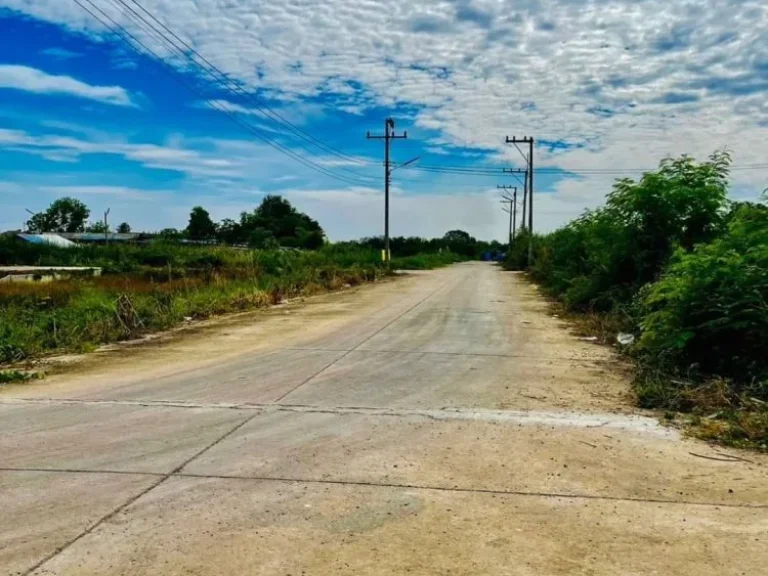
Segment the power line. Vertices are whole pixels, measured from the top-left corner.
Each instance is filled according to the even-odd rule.
[[[496,178],[503,174],[502,168],[488,169],[476,169],[460,167],[445,166],[445,167],[430,166],[413,167],[411,170],[429,173],[443,174],[462,175],[472,176],[491,177]]]
[[[497,185],[498,189],[506,190],[513,189],[513,195],[511,198],[505,195],[502,203],[511,205],[508,210],[504,209],[510,214],[509,229],[509,248],[511,249],[516,233],[516,223],[517,201],[517,186]]]
[[[507,169],[502,169],[503,173],[507,173],[512,174],[521,185],[526,186],[527,178],[527,170],[519,169]],[[520,178],[519,174],[524,174],[525,181]]]
[[[113,34],[119,37],[131,47],[137,54],[142,54],[142,50],[162,64],[161,70],[183,86],[201,98],[213,108],[224,114],[237,124],[274,148],[306,166],[326,176],[354,185],[370,185],[367,181],[355,180],[333,172],[307,158],[301,156],[275,140],[263,134],[254,126],[238,117],[224,107],[206,97],[197,89],[180,78],[179,74],[150,48],[129,31],[122,27],[91,0],[83,0],[104,17],[100,17],[79,0],[72,0],[81,8]],[[104,18],[108,19],[111,24],[107,23]]]
[[[391,118],[386,118],[384,126],[385,130],[383,135],[371,135],[370,131],[366,135],[366,139],[383,139],[385,144],[385,159],[384,163],[385,171],[385,245],[384,260],[389,264],[391,259],[389,231],[389,193],[391,174],[392,170],[390,167],[390,149],[391,141],[397,139],[407,139],[407,131],[400,135],[395,134],[395,121]],[[407,168],[414,159],[399,166]]]
[[[523,152],[517,144],[516,142],[512,142],[520,154],[526,164],[526,166],[529,162],[527,155],[523,153]]]
[[[118,6],[114,4],[128,19],[150,37],[164,45],[172,54],[177,53],[188,61],[192,66],[208,75],[214,80],[214,84],[220,84],[222,89],[237,98],[232,89],[228,85],[233,85],[240,94],[251,101],[259,113],[268,120],[275,121],[280,127],[286,127],[296,135],[302,137],[303,131],[286,120],[276,112],[272,110],[259,105],[250,94],[246,92],[235,82],[229,79],[226,74],[214,66],[187,44],[180,40],[188,49],[209,64],[210,68],[200,65],[194,58],[173,42],[159,30],[129,6],[122,0],[115,0],[132,13],[127,13]],[[361,178],[371,180],[365,184],[370,184],[379,180],[367,175],[363,175],[342,166],[338,169],[347,173],[353,178]],[[302,138],[297,144],[311,155],[315,154],[301,140],[312,142],[307,138]],[[229,107],[217,102],[217,109]],[[207,103],[212,104],[209,98]],[[144,9],[147,14],[152,15]],[[158,21],[159,25],[164,25]],[[345,156],[344,160],[348,161]]]
[[[540,174],[558,174],[566,176],[571,175],[599,176],[622,175],[638,173],[654,172],[659,171],[660,167],[650,168],[629,168],[621,169],[609,168],[605,169],[595,168],[563,168],[550,166],[535,169]],[[497,176],[503,168],[457,166],[447,165],[435,166],[424,165],[408,168],[416,171],[435,172],[441,172],[455,174],[462,174],[482,176]],[[760,170],[768,170],[768,164],[754,164],[752,165],[733,166],[728,170],[733,171]]]
[[[529,150],[528,155],[523,155],[527,159],[526,180],[526,187],[528,199],[528,267],[532,265],[533,252],[532,248],[533,242],[533,215],[534,193],[534,138],[530,137],[519,138],[514,135],[511,139],[507,136],[505,142],[514,144],[517,149],[522,153],[517,145],[519,143],[528,144]],[[524,195],[523,212],[523,224],[525,224],[525,197]]]
[[[185,54],[178,46],[169,40],[155,27],[122,0],[116,0],[138,17],[177,49],[189,60],[203,69],[193,58],[197,57],[212,70],[229,86],[233,86],[245,97],[251,102],[258,111],[270,117],[279,124],[286,127],[297,136],[313,144],[334,156],[356,164],[372,166],[373,162],[359,159],[349,155],[327,144],[310,133],[291,122],[278,112],[264,104],[260,104],[252,94],[246,91],[236,82],[229,77],[179,36],[165,24],[156,17],[136,0],[129,0],[153,21],[169,34],[189,52]]]
[[[362,166],[373,166],[374,162],[351,156],[328,144],[292,123],[278,112],[259,102],[254,95],[246,91],[239,83],[232,79],[186,42],[136,0],[128,0],[145,14],[146,18],[123,0],[112,0],[114,6],[131,22],[170,51],[172,55],[180,55],[195,67],[214,79],[214,85],[220,85],[228,94],[246,99],[262,117],[273,122],[291,134],[279,133],[284,136],[293,136],[299,139],[298,146],[312,154],[305,144],[311,144],[346,162]],[[341,171],[347,172],[350,176],[341,175],[328,168],[294,152],[277,141],[259,133],[259,138],[299,162],[329,177],[358,185],[367,185],[379,181],[377,177],[361,174],[342,166],[336,167]],[[171,72],[179,72],[163,60],[159,55],[108,15],[91,0],[85,0],[111,22],[113,26],[107,24],[78,0],[73,0],[82,8],[114,34],[120,37],[140,55],[142,50],[136,48],[136,43]],[[559,174],[581,176],[625,176],[631,173],[655,172],[659,168],[574,168],[544,167],[537,170],[541,174]],[[437,166],[410,166],[405,169],[425,172],[482,176],[498,175],[498,168],[474,167],[441,165]],[[249,132],[260,131],[257,127],[240,119],[240,115],[217,102],[212,101],[174,75],[169,74],[178,82],[199,96],[215,110],[224,113],[241,126],[247,123]],[[768,163],[729,167],[731,171],[768,170]],[[175,40],[172,40],[147,19],[151,19]],[[514,144],[525,160],[525,154]],[[201,65],[196,58],[206,65]]]

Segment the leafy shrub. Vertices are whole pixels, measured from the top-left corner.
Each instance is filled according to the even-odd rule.
[[[726,198],[729,154],[716,152],[707,162],[697,163],[687,157],[664,161],[657,172],[647,173],[638,181],[618,180],[604,207],[588,212],[551,234],[533,236],[533,264],[528,267],[528,233],[524,230],[510,250],[506,264],[510,269],[525,269],[550,294],[559,299],[568,309],[621,319],[622,329],[631,329],[640,336],[630,351],[639,361],[634,386],[641,406],[692,412],[698,421],[696,433],[704,438],[717,438],[730,443],[765,448],[768,437],[768,260],[768,207],[758,204],[728,202]]]
[[[734,214],[724,235],[711,243],[698,246],[693,252],[678,251],[661,279],[642,292],[642,335],[637,346],[639,352],[672,369],[711,375],[715,374],[734,379],[759,397],[768,400],[768,355],[765,350],[768,339],[768,208],[758,205],[744,205]]]
[[[678,248],[689,251],[697,244],[716,238],[724,226],[726,206],[727,180],[730,158],[727,153],[721,152],[713,155],[708,162],[697,163],[689,157],[663,160],[658,171],[647,173],[637,182],[626,178],[618,181],[607,198],[606,206],[585,214],[551,234],[533,236],[534,259],[529,273],[550,293],[558,297],[571,309],[607,312],[619,307],[628,307],[641,286],[657,279],[672,255]],[[507,267],[514,269],[527,269],[528,232],[524,231],[516,239],[507,261]]]

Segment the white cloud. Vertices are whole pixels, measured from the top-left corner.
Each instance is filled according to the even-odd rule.
[[[60,76],[50,75],[43,71],[25,66],[11,65],[0,65],[0,88],[14,89],[41,94],[56,94],[77,97],[117,106],[135,106],[126,90],[117,86],[93,86],[68,76]]]
[[[358,156],[335,156],[326,158],[322,158],[316,161],[322,166],[329,167],[358,166],[364,164],[378,164],[380,161],[362,156]]]
[[[146,0],[141,4],[248,90],[295,102],[320,96],[331,104],[325,114],[341,110],[358,114],[375,107],[407,106],[415,118],[416,129],[410,136],[416,139],[419,130],[437,130],[441,136],[429,142],[456,156],[462,146],[491,150],[519,165],[519,155],[502,144],[506,135],[532,135],[540,139],[589,144],[558,152],[538,151],[537,164],[569,169],[654,167],[662,156],[689,153],[700,158],[727,144],[737,165],[764,164],[768,149],[768,79],[768,4],[755,0],[727,0],[719,2],[648,0],[469,0],[361,2],[354,0],[297,1],[241,0],[224,4],[215,0]],[[595,175],[580,180],[562,180],[536,205],[542,225],[553,226],[602,201],[614,177]],[[0,0],[0,4],[92,35],[105,32],[74,4],[57,0]],[[764,171],[742,170],[733,172],[735,189],[760,191],[768,184]],[[437,211],[414,201],[425,233]],[[112,17],[147,39],[121,12],[104,6]],[[460,218],[449,204],[436,205],[448,222]],[[162,158],[161,163],[192,164],[193,158]],[[457,179],[443,178],[434,185],[449,191]],[[495,234],[496,221],[489,221],[487,235]]]
[[[184,227],[191,205],[181,207],[170,190],[147,189],[117,186],[95,186],[40,183],[39,179],[43,176],[27,174],[23,183],[15,184],[0,181],[0,195],[9,190],[19,192],[3,200],[3,209],[0,213],[0,230],[20,229],[29,216],[26,210],[38,211],[43,210],[55,199],[65,196],[72,196],[84,201],[91,211],[91,220],[98,219],[108,208],[110,212],[109,219],[111,226],[126,221],[130,223],[134,230],[159,230],[170,225]],[[54,180],[67,180],[60,177]]]
[[[66,196],[103,196],[121,199],[142,200],[157,200],[158,194],[168,194],[164,191],[149,191],[140,189],[118,186],[102,186],[95,185],[91,186],[43,186],[38,189],[45,193],[53,195],[57,197]]]
[[[82,55],[76,52],[71,51],[63,48],[57,47],[51,47],[41,51],[41,54],[48,56],[57,60],[67,60],[79,57]]]
[[[188,175],[209,177],[224,176],[239,176],[244,169],[246,158],[229,159],[214,152],[205,153],[193,148],[180,145],[161,145],[146,143],[128,143],[113,139],[107,140],[102,139],[94,140],[52,134],[40,135],[32,135],[24,131],[4,129],[0,128],[0,149],[22,152],[41,156],[51,161],[68,162],[77,162],[82,156],[97,154],[112,154],[137,162],[145,167],[178,171]]]
[[[392,236],[405,236],[418,235],[428,237],[438,237],[453,229],[462,229],[477,237],[504,239],[507,232],[508,216],[499,209],[498,196],[494,193],[409,194],[401,193],[392,196],[390,204],[390,223]],[[361,237],[382,235],[384,222],[384,195],[379,189],[349,188],[345,189],[311,190],[288,190],[283,192],[287,199],[319,221],[332,240],[356,239]]]
[[[54,162],[75,163],[85,157],[100,154],[116,155],[138,163],[143,167],[175,171],[196,179],[218,186],[212,179],[230,177],[242,189],[254,186],[256,182],[285,182],[291,180],[302,180],[306,182],[335,181],[314,168],[301,164],[265,143],[243,140],[233,140],[213,138],[185,138],[179,135],[168,137],[162,144],[127,142],[112,135],[86,128],[81,129],[66,123],[47,121],[41,124],[72,134],[32,134],[26,131],[0,128],[0,150],[24,153],[39,156]],[[364,157],[339,158],[334,156],[310,156],[301,150],[293,153],[310,161],[322,169],[334,168],[349,178],[357,178],[361,183],[381,181],[379,167],[375,165],[362,166],[357,163],[367,161]],[[355,164],[355,171],[347,167]]]

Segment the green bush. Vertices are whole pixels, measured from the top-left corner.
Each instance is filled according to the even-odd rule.
[[[437,268],[461,261],[463,258],[451,252],[447,251],[441,253],[437,253],[417,255],[399,258],[393,258],[391,264],[392,268],[402,270],[421,270]]]
[[[699,435],[764,446],[768,431],[768,353],[768,207],[758,204],[728,202],[726,198],[729,155],[717,152],[707,162],[697,163],[688,157],[664,160],[657,171],[645,174],[639,181],[618,180],[604,207],[589,212],[552,233],[533,237],[533,263],[528,267],[528,231],[521,232],[508,255],[507,268],[527,270],[546,292],[560,300],[570,310],[597,314],[602,318],[618,318],[623,328],[633,330],[639,339],[628,351],[639,360],[635,387],[641,406],[694,412],[699,418],[713,413],[721,416],[700,426]]]
[[[698,163],[688,157],[664,160],[658,171],[645,174],[638,182],[628,179],[619,180],[607,198],[606,207],[589,212],[553,233],[533,236],[533,262],[529,272],[548,291],[562,300],[569,308],[577,310],[607,312],[630,305],[635,295],[642,286],[657,279],[672,255],[679,248],[690,251],[696,244],[712,240],[723,230],[726,207],[727,179],[730,159],[727,153],[715,153],[708,162]],[[507,268],[527,269],[528,232],[524,231],[516,239],[507,261]]]
[[[678,251],[661,279],[647,287],[642,293],[642,334],[636,349],[656,364],[689,374],[717,375],[733,379],[755,396],[768,400],[768,354],[765,349],[768,338],[768,208],[760,205],[744,205],[736,211],[722,236],[710,243],[700,245],[692,252]]]

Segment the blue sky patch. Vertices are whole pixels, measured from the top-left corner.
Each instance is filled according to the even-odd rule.
[[[385,0],[376,8],[350,0],[318,2],[243,0],[239,2],[147,0],[141,4],[225,74],[225,82],[178,56],[138,54],[72,2],[59,0],[0,0],[0,58],[0,228],[17,227],[28,209],[39,210],[59,195],[77,195],[98,211],[109,208],[139,228],[183,227],[191,205],[204,204],[219,220],[253,207],[267,193],[280,193],[314,215],[335,239],[381,233],[383,143],[365,139],[365,132],[380,133],[388,116],[410,137],[393,143],[392,157],[396,164],[419,156],[414,166],[393,171],[394,232],[430,235],[461,227],[480,237],[504,237],[504,214],[499,212],[497,184],[508,182],[499,169],[522,164],[518,152],[503,142],[508,135],[530,134],[536,138],[538,212],[538,229],[551,229],[604,199],[621,168],[653,167],[663,155],[689,153],[701,158],[725,144],[733,146],[734,162],[748,167],[732,174],[741,194],[764,189],[765,176],[756,171],[765,156],[768,80],[768,9],[735,3],[677,11],[659,0],[618,0],[610,12],[593,3],[575,9],[571,0],[554,0],[548,4],[455,0],[438,10],[433,2]],[[110,0],[93,1],[154,50],[161,44]]]

